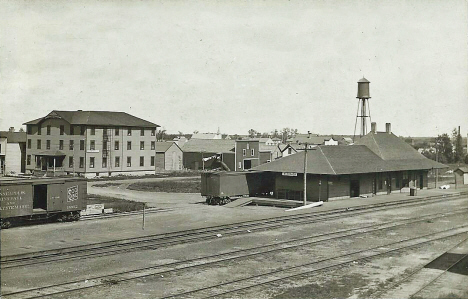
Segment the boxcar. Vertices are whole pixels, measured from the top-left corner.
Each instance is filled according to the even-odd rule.
[[[62,221],[69,221],[78,220],[80,216],[80,211],[86,208],[87,188],[87,184],[86,180],[77,178],[32,178],[30,179],[9,179],[0,181],[0,219],[2,228],[7,228],[13,223],[26,220],[48,219]]]
[[[224,204],[230,202],[232,197],[251,196],[256,196],[269,194],[274,191],[274,174],[263,172],[258,172],[253,171],[249,172],[212,172],[202,173],[201,180],[201,195],[206,197],[206,202],[209,204],[216,204],[214,205]]]

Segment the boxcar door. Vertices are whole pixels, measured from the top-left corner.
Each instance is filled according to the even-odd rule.
[[[48,184],[47,187],[47,211],[57,211],[62,210],[62,192],[63,184]]]

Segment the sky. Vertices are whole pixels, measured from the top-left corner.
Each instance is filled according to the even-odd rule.
[[[401,136],[437,136],[459,126],[464,137],[468,132],[468,6],[466,0],[426,1],[381,0],[281,1],[238,0],[212,1],[33,1],[8,0],[0,2],[0,130],[19,129],[23,123],[46,115],[53,110],[93,110],[122,111],[155,123],[170,133],[217,132],[232,134],[247,134],[250,128],[262,133],[287,127],[319,134],[354,134],[357,106],[357,81],[364,76],[370,81],[370,108],[372,121],[377,123],[377,130],[385,130],[385,123],[390,122],[394,133]]]

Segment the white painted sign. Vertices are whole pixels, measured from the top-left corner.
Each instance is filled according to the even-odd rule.
[[[286,176],[297,177],[297,173],[295,172],[282,172],[282,176]]]

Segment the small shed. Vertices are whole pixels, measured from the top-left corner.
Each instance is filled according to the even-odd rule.
[[[156,142],[156,171],[171,170],[182,170],[183,166],[183,153],[180,147],[174,142]]]
[[[454,171],[455,177],[455,181],[457,186],[464,185],[468,185],[468,167],[460,167],[455,170]]]

